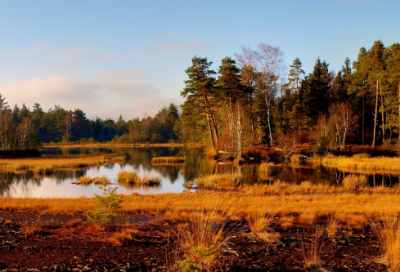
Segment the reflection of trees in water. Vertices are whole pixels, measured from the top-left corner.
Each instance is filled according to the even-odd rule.
[[[10,191],[15,187],[20,186],[27,191],[29,190],[29,185],[37,186],[37,187],[41,186],[41,181],[42,179],[34,176],[32,171],[28,171],[20,174],[16,174],[11,172],[0,172],[0,196],[5,196],[10,195]]]

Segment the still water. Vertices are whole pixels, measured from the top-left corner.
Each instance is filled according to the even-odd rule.
[[[263,180],[258,174],[258,165],[246,165],[238,167],[231,164],[221,164],[205,158],[202,149],[190,148],[107,148],[75,149],[57,149],[43,149],[43,156],[104,153],[129,154],[131,158],[122,164],[108,164],[97,167],[92,167],[84,169],[63,171],[56,171],[49,176],[35,176],[32,171],[21,174],[16,174],[9,172],[0,172],[0,197],[47,198],[91,197],[102,192],[97,185],[91,184],[86,186],[71,184],[82,176],[99,177],[104,175],[111,179],[112,185],[118,187],[117,192],[124,194],[137,193],[141,194],[178,193],[188,190],[187,185],[190,180],[196,183],[196,178],[204,175],[241,172],[243,176],[243,182],[247,184],[262,183],[272,183],[278,180],[293,183],[300,183],[304,181],[308,181],[314,184],[327,184],[340,186],[342,179],[347,174],[334,169],[326,168],[322,166],[316,167],[303,167],[299,168],[286,165],[279,167],[279,173],[271,180]],[[124,184],[118,184],[116,178],[120,170],[135,170],[141,177],[145,174],[158,174],[162,176],[161,186],[143,187],[124,186]],[[391,186],[398,183],[399,179],[398,175],[382,175],[377,174],[369,176],[370,187],[380,185]],[[151,158],[160,156],[185,156],[185,163],[176,165],[152,165]]]

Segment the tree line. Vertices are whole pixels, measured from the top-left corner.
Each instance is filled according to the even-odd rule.
[[[117,121],[109,118],[104,119],[98,118],[91,120],[86,117],[86,113],[79,109],[71,110],[67,110],[57,105],[46,112],[43,110],[39,103],[35,103],[31,110],[24,103],[20,109],[16,104],[12,110],[0,93],[0,140],[2,149],[21,148],[29,147],[36,148],[42,145],[42,143],[72,143],[108,142],[111,141],[121,143],[142,143],[147,142],[156,143],[173,142],[178,141],[177,127],[179,127],[179,107],[172,104],[163,108],[153,117],[145,115],[142,119],[136,118],[125,121],[121,115]]]
[[[288,68],[284,63],[284,54],[280,48],[261,43],[254,49],[250,47],[242,47],[239,53],[235,54],[235,58],[227,57],[222,60],[217,72],[211,69],[212,62],[197,56],[192,59],[192,65],[185,71],[188,77],[185,83],[185,88],[180,94],[187,99],[182,106],[180,137],[181,141],[205,141],[216,149],[236,151],[241,157],[242,146],[253,146],[261,143],[273,146],[281,144],[282,139],[293,139],[299,142],[314,141],[317,145],[317,151],[322,153],[332,147],[345,147],[347,141],[357,144],[366,144],[374,146],[378,143],[393,146],[398,144],[400,121],[400,44],[394,44],[386,48],[381,41],[376,41],[370,49],[361,48],[357,58],[353,63],[347,57],[340,71],[335,73],[329,70],[329,64],[318,57],[312,72],[307,75],[303,69],[301,60],[297,57]]]

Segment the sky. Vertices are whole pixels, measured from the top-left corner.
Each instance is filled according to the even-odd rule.
[[[199,0],[165,1],[160,0],[142,1],[99,0],[72,1],[68,0],[48,1],[16,1],[0,0],[0,92],[12,109],[16,103],[20,108],[24,102],[29,109],[38,102],[46,112],[57,104],[66,109],[82,109],[90,120],[97,117],[117,119],[121,113],[125,120],[155,114],[163,107],[173,103],[179,105],[185,100],[180,95],[187,77],[184,71],[189,67],[193,56],[205,57],[214,63],[212,68],[217,71],[222,58],[227,56],[234,57],[240,50],[241,46],[251,46],[255,48],[260,42],[280,47],[284,54],[287,67],[297,56],[301,59],[306,73],[310,73],[318,56],[328,62],[330,70],[339,71],[347,56],[354,62],[361,47],[370,48],[376,40],[380,40],[387,46],[400,42],[400,0],[260,0],[244,1],[240,0],[218,1]]]

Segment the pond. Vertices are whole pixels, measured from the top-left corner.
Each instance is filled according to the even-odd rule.
[[[50,176],[35,176],[32,171],[20,174],[9,172],[0,172],[0,197],[37,198],[49,198],[91,197],[102,192],[97,185],[76,185],[72,183],[82,176],[98,177],[106,175],[112,182],[111,186],[118,186],[117,193],[128,194],[136,193],[143,194],[178,193],[188,190],[187,183],[192,180],[196,184],[196,177],[212,174],[234,173],[239,172],[243,174],[243,183],[247,184],[262,183],[272,184],[278,180],[290,183],[300,183],[304,181],[308,181],[314,184],[326,184],[340,186],[342,180],[347,173],[341,172],[335,169],[320,166],[316,167],[311,166],[295,167],[284,165],[278,167],[278,173],[271,179],[264,180],[258,173],[259,164],[237,166],[229,163],[219,163],[205,158],[202,149],[196,148],[74,148],[70,149],[48,148],[42,151],[43,156],[50,156],[105,153],[124,154],[129,154],[130,158],[123,163],[109,164],[77,170],[54,171]],[[120,170],[134,170],[141,176],[148,174],[159,174],[162,179],[160,186],[141,186],[137,187],[118,184],[116,178]],[[377,186],[381,185],[390,186],[399,183],[399,175],[384,175],[377,174],[368,176],[370,186]],[[153,165],[151,161],[152,157],[179,156],[185,157],[185,163],[174,165]]]

